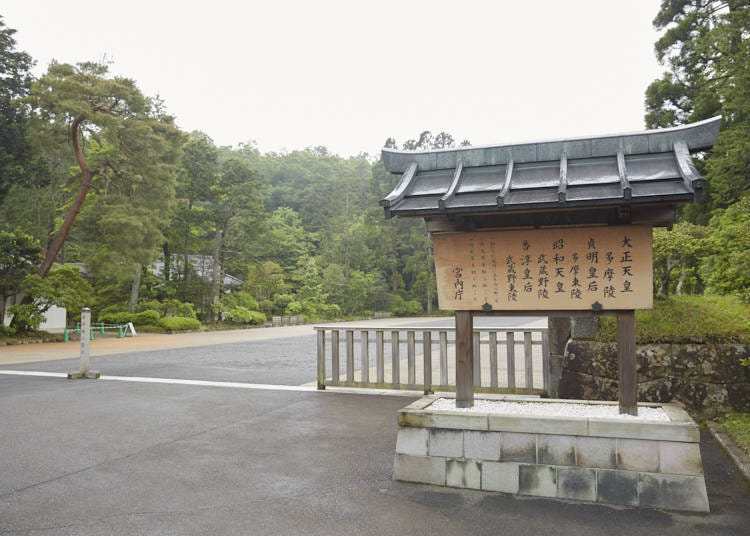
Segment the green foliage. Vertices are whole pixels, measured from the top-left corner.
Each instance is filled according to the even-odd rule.
[[[102,323],[123,325],[132,322],[135,326],[152,325],[159,325],[161,318],[160,312],[153,310],[145,310],[137,313],[121,312],[112,312],[100,314],[98,317],[98,321]]]
[[[219,319],[231,322],[245,324],[263,324],[266,320],[266,316],[262,312],[258,311],[259,306],[256,300],[248,293],[238,291],[222,295],[221,299],[214,306],[215,312],[219,315]]]
[[[192,303],[186,302],[181,302],[177,304],[174,312],[175,316],[187,318],[198,319]]]
[[[694,290],[699,289],[701,285],[697,275],[697,266],[700,256],[706,249],[707,228],[686,222],[680,222],[675,225],[672,230],[661,228],[654,229],[653,235],[654,283],[656,295],[664,299],[672,292],[682,296],[684,290]]]
[[[15,335],[16,331],[14,328],[10,326],[0,325],[0,341],[6,339],[6,340],[11,338]]]
[[[176,317],[165,317],[160,320],[158,325],[168,332],[183,331],[193,331],[202,329],[201,323],[197,320],[192,318]]]
[[[300,315],[304,316],[307,321],[314,321],[319,319],[330,320],[340,318],[342,313],[340,307],[336,304],[330,304],[322,303],[306,300],[300,301],[293,301],[288,304],[284,312],[285,315],[294,316]]]
[[[732,439],[746,454],[750,455],[750,414],[746,413],[729,413],[724,418],[722,422],[722,427]]]
[[[26,302],[13,306],[10,311],[13,316],[12,325],[19,332],[38,329],[40,324],[44,321],[44,313],[54,305],[67,309],[73,315],[85,306],[91,304],[93,293],[93,289],[89,283],[80,276],[78,268],[71,266],[59,266],[52,269],[47,277],[41,277],[35,274],[28,275],[23,281],[21,287],[24,295],[30,298],[30,302]]]
[[[157,300],[144,300],[139,303],[137,307],[137,311],[154,311],[158,312],[159,316],[174,316],[192,318],[197,319],[193,304],[188,302],[182,302],[176,299],[168,299],[163,301]]]
[[[25,277],[35,272],[38,265],[41,261],[40,248],[38,241],[28,234],[19,229],[12,231],[7,231],[0,229],[0,293],[5,294],[17,290]]]
[[[745,0],[710,0],[698,2],[694,0],[669,0],[663,2],[654,22],[655,28],[664,32],[655,45],[656,56],[670,71],[652,83],[646,91],[646,124],[652,128],[678,125],[719,115],[723,116],[722,130],[713,152],[706,161],[705,168],[710,187],[710,202],[705,205],[705,211],[732,204],[750,188],[750,55],[750,11]]]
[[[392,301],[391,312],[396,316],[403,317],[418,316],[424,313],[423,307],[420,302],[416,300],[405,301],[401,296],[394,296]]]
[[[53,62],[43,76],[33,84],[25,103],[33,113],[40,143],[50,142],[54,146],[67,139],[72,149],[68,156],[77,166],[53,207],[61,216],[52,233],[39,273],[45,276],[75,228],[82,245],[81,252],[86,257],[88,273],[97,279],[97,290],[132,286],[132,303],[136,301],[141,268],[155,259],[157,248],[163,241],[162,231],[166,227],[174,193],[181,134],[174,125],[173,118],[165,114],[160,100],[144,97],[133,80],[110,75],[107,65],[90,62],[68,65]]]
[[[254,264],[250,267],[247,280],[245,284],[245,289],[253,295],[257,301],[270,300],[275,296],[286,293],[292,288],[285,280],[285,274],[283,269],[278,263],[271,261],[265,261],[263,262]]]
[[[8,68],[0,84],[0,231],[0,246],[16,247],[10,262],[0,258],[0,286],[13,287],[39,268],[38,250],[46,251],[42,269],[61,251],[58,261],[85,265],[100,316],[130,310],[155,310],[162,316],[181,316],[213,321],[216,314],[238,322],[262,322],[260,314],[302,313],[309,318],[331,318],[389,309],[391,297],[399,294],[412,312],[435,306],[433,261],[428,238],[419,220],[386,221],[377,202],[399,180],[366,155],[344,159],[319,146],[300,151],[261,154],[252,144],[218,148],[205,133],[180,133],[160,100],[143,95],[133,80],[112,75],[107,65],[91,62],[72,65],[53,63],[33,85],[28,71],[32,58],[14,51],[13,32],[0,25],[0,58]],[[226,302],[224,274],[246,280],[242,288],[257,301],[252,306]],[[405,144],[420,149],[456,146],[451,134],[426,132]],[[6,132],[21,144],[3,154]],[[164,269],[156,275],[150,265],[160,253]],[[4,108],[3,85],[8,83],[10,107]]]
[[[14,184],[28,177],[27,167],[31,158],[31,148],[27,138],[28,118],[23,107],[18,100],[27,95],[31,82],[31,69],[33,62],[29,54],[15,50],[16,42],[14,38],[15,30],[7,27],[0,16],[0,84],[0,203]]]
[[[37,331],[46,318],[40,307],[32,303],[22,304],[13,305],[9,308],[9,312],[13,317],[13,325],[11,326],[14,333],[20,332]]]
[[[750,342],[750,306],[733,297],[721,296],[684,296],[655,301],[653,310],[636,310],[636,338],[639,343],[721,343]],[[616,338],[616,323],[613,317],[600,317],[599,322],[599,331],[595,340],[603,342],[613,342]]]
[[[711,254],[704,257],[701,267],[701,273],[707,284],[708,291],[720,294],[734,294],[747,303],[750,303],[750,193],[733,205],[722,211],[718,211],[711,220],[711,233],[707,243]]]

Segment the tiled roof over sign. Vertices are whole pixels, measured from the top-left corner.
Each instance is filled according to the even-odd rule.
[[[429,151],[405,151],[382,149],[382,159],[387,170],[402,175],[398,184],[381,202],[387,216],[431,216],[435,215],[505,213],[513,211],[536,211],[613,206],[639,206],[655,203],[676,204],[698,200],[704,183],[694,166],[691,153],[710,149],[717,140],[720,121],[719,117],[685,126],[634,133],[506,145],[455,148]]]

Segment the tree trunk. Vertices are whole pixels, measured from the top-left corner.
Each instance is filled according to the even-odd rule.
[[[657,294],[658,298],[666,299],[668,296],[669,288],[671,281],[670,273],[674,266],[673,262],[669,259],[665,262],[665,269],[663,277],[662,276]]]
[[[209,300],[212,306],[218,302],[222,284],[223,281],[221,261],[221,253],[223,245],[223,229],[219,229],[217,224],[213,261],[212,280],[210,300]],[[217,316],[212,307],[209,317],[213,321],[217,321]]]
[[[169,283],[171,276],[171,256],[170,252],[169,243],[165,241],[162,247],[164,263],[164,266],[162,275],[165,280]]]
[[[77,116],[73,121],[69,130],[77,163],[81,170],[82,176],[81,184],[77,195],[66,216],[60,229],[55,237],[51,239],[48,245],[44,260],[39,268],[38,273],[41,277],[46,277],[59,253],[84,203],[93,178],[95,174],[88,166],[84,155],[80,145],[79,132],[80,127],[84,120],[84,116]]]
[[[682,296],[682,289],[683,289],[686,277],[686,262],[682,261],[680,265],[680,272],[678,281],[675,292],[677,296]]]
[[[187,291],[189,272],[189,255],[188,250],[189,246],[190,224],[188,223],[186,228],[184,240],[183,261],[183,271],[181,281],[182,294],[181,301],[187,301]],[[188,215],[189,218],[192,202],[189,202]]]
[[[142,267],[140,264],[136,264],[136,269],[131,287],[131,292],[128,310],[130,313],[134,313],[135,311],[138,300],[142,274]]]

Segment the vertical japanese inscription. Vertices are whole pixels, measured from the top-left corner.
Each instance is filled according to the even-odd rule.
[[[440,304],[445,309],[480,310],[486,303],[496,310],[590,309],[596,303],[607,309],[651,308],[651,300],[651,229],[647,227],[602,227],[594,228],[516,231],[498,231],[434,236]]]

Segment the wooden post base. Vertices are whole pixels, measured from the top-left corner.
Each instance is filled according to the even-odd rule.
[[[456,339],[456,407],[461,408],[471,408],[474,404],[474,389],[473,372],[474,368],[473,363],[474,358],[473,343],[473,313],[470,311],[456,311],[455,315]]]
[[[619,414],[638,415],[637,400],[637,366],[635,352],[636,341],[635,332],[635,313],[632,309],[617,312],[617,331],[619,398]]]

